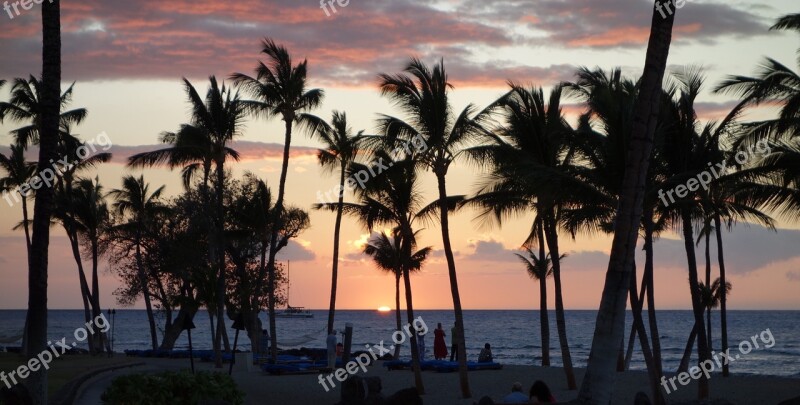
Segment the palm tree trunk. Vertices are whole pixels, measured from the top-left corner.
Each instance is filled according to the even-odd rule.
[[[28,214],[27,199],[23,196],[21,203],[22,203],[23,219],[23,227],[26,239],[26,246],[28,255],[30,255],[31,247],[31,240],[29,228],[30,226],[28,218]]]
[[[633,319],[633,323],[639,337],[640,344],[647,369],[650,382],[652,396],[654,405],[664,405],[665,401],[659,383],[660,377],[654,367],[653,357],[645,328],[644,327],[642,316],[642,310],[643,300],[637,300],[636,281],[636,267],[634,266],[631,276],[630,283],[630,294],[629,294]]]
[[[224,230],[225,225],[224,212],[224,203],[223,199],[224,195],[224,157],[219,157],[216,163],[216,173],[217,177],[215,189],[216,199],[215,203],[216,207],[216,227],[217,260],[218,275],[217,286],[217,310],[218,326],[217,341],[224,339],[226,352],[228,349],[228,341],[224,321],[225,317],[226,291],[226,278]],[[217,350],[215,354],[215,368],[222,368],[222,350]],[[217,349],[222,347],[217,343]]]
[[[705,272],[705,284],[710,292],[711,284],[711,266],[710,243],[710,235],[711,237],[710,228],[710,217],[705,222],[706,229],[705,240],[705,259],[706,263]],[[711,307],[710,302],[706,308],[706,322],[707,344],[709,352],[713,350],[711,324]],[[712,295],[711,299],[713,300],[713,293]]]
[[[85,322],[89,322],[91,319],[91,306],[90,301],[91,293],[88,285],[88,281],[85,274],[77,240],[77,236],[73,230],[72,232],[72,224],[66,229],[74,260],[75,260],[78,268],[80,288],[84,307],[84,314]],[[69,217],[67,221],[73,221]],[[92,345],[90,345],[90,349],[92,349]]]
[[[645,263],[643,288],[647,293],[648,318],[651,337],[654,364],[653,365],[659,381],[663,374],[663,367],[661,353],[661,346],[655,306],[654,289],[654,240],[653,235],[654,231],[653,214],[651,208],[646,214],[644,221],[645,233]],[[644,301],[640,298],[640,302]]]
[[[641,222],[647,175],[662,96],[662,83],[670,46],[674,17],[674,13],[663,18],[655,7],[658,3],[654,2],[650,36],[648,44],[644,70],[640,83],[640,90],[634,111],[632,135],[627,156],[615,224],[615,230],[605,282],[600,304],[589,358],[578,400],[583,403],[610,404],[614,384],[615,348],[623,334],[625,322],[625,303],[629,288],[630,272],[633,267],[639,226]]]
[[[334,324],[336,298],[338,274],[338,262],[340,238],[340,231],[343,209],[343,203],[345,176],[346,168],[344,162],[342,164],[340,175],[340,187],[334,232],[333,262],[332,267],[332,274],[331,293],[327,329],[327,333],[331,334]]]
[[[402,321],[400,303],[400,280],[402,271],[398,269],[395,273],[396,283],[396,295],[395,299],[396,307],[396,329],[402,333]],[[395,360],[399,359],[401,345],[395,345],[394,356]]]
[[[721,227],[721,221],[718,212],[714,217],[715,223],[718,253],[718,262],[720,274],[720,284],[723,289],[727,285],[723,249]],[[727,353],[728,348],[727,331],[727,323],[726,302],[727,296],[726,291],[723,291],[720,298],[720,314],[721,328],[722,352]],[[728,362],[723,362],[723,377],[728,377],[730,372]]]
[[[631,362],[637,331],[636,325],[632,321],[629,337],[627,349],[625,357],[624,366],[624,370],[628,370]],[[639,294],[638,298],[638,302],[641,304],[644,300],[647,287],[644,280],[642,280],[641,288]],[[636,279],[635,274],[635,268],[631,270],[633,271],[632,279]]]
[[[697,325],[694,325],[687,341],[684,352],[678,367],[676,373],[687,372],[689,363],[691,357],[692,349],[697,336]]]
[[[417,392],[421,395],[425,394],[424,384],[421,375],[421,370],[418,346],[417,343],[417,334],[413,327],[409,330],[413,332],[409,337],[412,362],[412,368],[414,373],[415,385]],[[407,320],[409,325],[413,325],[414,319],[412,297],[409,272],[405,269],[403,278],[404,278],[406,302],[407,308]]]
[[[140,284],[144,298],[150,331],[151,337],[151,345],[153,350],[157,350],[158,344],[157,334],[155,320],[152,306],[147,277],[144,270],[144,265],[142,260],[141,247],[141,224],[138,224],[136,234],[136,251],[137,271]]]
[[[274,209],[270,241],[270,246],[268,264],[269,282],[268,293],[269,329],[270,327],[271,347],[270,354],[272,363],[277,363],[277,343],[275,313],[275,279],[276,281],[275,259],[277,252],[277,242],[280,225],[279,224],[284,204],[283,202],[289,161],[292,130],[293,116],[284,115],[285,127],[285,140],[278,194]]]
[[[102,310],[100,306],[99,291],[98,258],[99,260],[98,243],[96,237],[92,236],[91,244],[92,256],[92,300],[93,316],[96,320],[102,314]],[[101,353],[103,352],[103,332],[97,330],[92,337],[96,339],[96,350]]]
[[[450,240],[449,227],[445,171],[436,172],[438,185],[439,197],[440,222],[443,242],[443,246],[448,266],[448,272],[450,280],[450,285],[454,306],[455,325],[459,335],[456,343],[463,354],[458,357],[459,369],[459,379],[462,397],[467,398],[471,397],[466,359],[467,358],[466,351],[463,315],[458,285],[457,276],[454,257]]]
[[[701,363],[710,357],[708,350],[707,343],[708,343],[704,327],[703,316],[703,309],[700,296],[698,281],[697,266],[695,254],[693,232],[691,216],[687,210],[683,209],[681,213],[683,225],[684,242],[687,256],[689,275],[689,282],[691,293],[693,311],[695,319],[695,324],[697,328],[697,345],[699,361]],[[699,380],[698,389],[698,399],[707,399],[709,392],[708,380],[704,373]]]
[[[543,269],[545,274],[539,276],[540,308],[540,325],[541,339],[542,361],[542,367],[550,367],[550,344],[549,321],[547,294],[547,269]],[[538,219],[537,229],[539,241],[539,259],[541,263],[545,263],[546,259],[543,223],[542,219]]]
[[[546,215],[544,220],[545,224],[545,235],[552,262],[555,291],[556,321],[562,357],[563,366],[567,382],[567,386],[569,390],[573,390],[577,388],[568,342],[566,330],[566,323],[564,313],[560,267],[560,256],[556,226],[553,217],[554,214],[551,209]]]
[[[25,354],[29,358],[48,349],[47,342],[48,258],[50,222],[53,209],[53,190],[49,187],[44,187],[37,192],[34,209],[31,244],[28,267],[28,310],[26,316],[26,334],[27,338]],[[60,93],[61,73],[60,0],[55,0],[41,4],[43,36],[42,67],[42,88],[40,94],[42,106],[42,127],[40,131],[40,138],[38,168],[39,172],[49,169],[49,162],[57,159],[57,142],[59,134]],[[47,405],[47,370],[40,368],[28,377],[24,383],[27,387],[34,405]]]

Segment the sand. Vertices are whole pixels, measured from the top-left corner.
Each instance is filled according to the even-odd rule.
[[[551,388],[555,397],[560,401],[568,401],[577,397],[577,391],[567,390],[563,369],[512,365],[499,370],[469,372],[469,377],[473,398],[461,399],[457,373],[440,373],[426,371],[422,374],[426,392],[423,398],[425,404],[471,404],[486,394],[498,402],[509,392],[513,382],[520,381],[526,389],[537,379],[545,381]],[[339,401],[340,392],[338,387],[327,392],[318,382],[318,375],[295,375],[275,376],[259,371],[235,371],[233,376],[240,388],[247,393],[246,404],[334,404]],[[711,397],[725,399],[735,404],[777,404],[782,401],[800,396],[800,379],[760,376],[733,376],[725,378],[716,373],[711,379]],[[629,371],[617,374],[613,403],[632,404],[637,391],[649,393],[646,372]],[[413,385],[413,373],[405,370],[387,371],[379,360],[364,373],[359,372],[358,376],[381,377],[384,397]],[[148,365],[140,371],[189,368],[188,360],[143,359]],[[682,402],[695,399],[697,391],[696,381],[665,396],[669,402]],[[199,369],[209,370],[213,368],[213,363],[196,363]],[[575,369],[578,385],[584,373],[584,369]],[[104,382],[100,376],[94,383],[103,385],[109,382],[110,376]],[[138,372],[134,368],[129,372]]]

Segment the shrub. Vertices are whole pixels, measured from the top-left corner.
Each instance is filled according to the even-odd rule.
[[[200,372],[193,374],[186,372],[165,372],[157,374],[137,374],[119,377],[113,381],[111,385],[102,396],[104,404],[123,405],[196,405],[202,400],[223,400],[235,405],[240,405],[244,403],[244,395],[238,388],[232,378],[226,374],[207,372]]]

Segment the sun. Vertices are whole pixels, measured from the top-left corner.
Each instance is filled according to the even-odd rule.
[[[387,306],[382,306],[377,309],[378,312],[390,312],[391,310],[391,308]]]

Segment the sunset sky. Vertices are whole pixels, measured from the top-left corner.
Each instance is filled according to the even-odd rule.
[[[76,81],[72,108],[87,107],[90,116],[76,131],[85,141],[105,132],[113,143],[114,161],[89,174],[98,175],[106,190],[119,187],[123,174],[140,174],[123,166],[130,154],[157,148],[159,132],[175,130],[189,118],[181,78],[186,77],[204,94],[210,74],[225,79],[233,72],[251,73],[259,57],[261,39],[267,36],[286,46],[297,62],[308,59],[310,86],[325,89],[324,106],[312,112],[328,120],[333,110],[346,111],[353,129],[374,132],[377,113],[400,114],[377,90],[377,73],[398,73],[413,55],[432,65],[443,58],[453,85],[452,100],[456,111],[471,103],[484,107],[504,92],[507,80],[549,87],[562,80],[572,80],[576,66],[620,67],[630,76],[641,75],[653,3],[644,0],[528,1],[443,0],[439,1],[351,0],[328,17],[316,1],[193,0],[153,1],[62,0],[63,85]],[[701,119],[722,118],[736,102],[731,97],[710,94],[710,89],[727,74],[752,74],[763,57],[770,56],[795,69],[800,38],[794,33],[767,31],[776,18],[796,11],[796,0],[774,0],[767,3],[701,0],[687,3],[677,14],[668,67],[703,65],[709,80],[698,104]],[[514,255],[530,229],[532,215],[515,218],[500,226],[475,219],[474,211],[462,211],[450,223],[463,304],[466,309],[501,308],[525,309],[538,307],[538,288]],[[735,309],[797,309],[800,305],[800,223],[782,217],[777,233],[743,223],[724,235],[732,291],[728,307]],[[326,309],[329,297],[334,213],[310,211],[318,192],[331,191],[339,179],[320,170],[314,157],[317,144],[297,132],[287,183],[287,201],[310,212],[312,226],[278,257],[291,262],[291,304]],[[369,234],[351,219],[343,220],[338,308],[355,309],[393,306],[394,278],[375,269],[359,251]],[[562,249],[569,255],[562,264],[565,304],[568,309],[597,309],[612,239],[596,234],[561,237]],[[15,77],[39,76],[41,69],[41,26],[39,5],[12,18],[0,8],[0,78],[11,81]],[[0,309],[27,307],[27,265],[23,232],[10,230],[22,218],[21,207],[0,199]],[[281,120],[250,119],[234,148],[243,154],[233,173],[252,171],[277,189],[283,133]],[[655,244],[657,308],[690,309],[685,253],[679,236],[668,232]],[[415,308],[440,309],[453,307],[439,229],[432,225],[423,231],[420,246],[434,246],[435,252],[421,273],[412,278]],[[63,228],[53,227],[50,247],[50,308],[80,308],[81,302],[77,273]],[[457,166],[448,175],[449,194],[474,194],[482,174],[477,168]],[[179,174],[162,168],[143,170],[146,180],[155,186],[164,185],[169,196],[182,192]],[[112,293],[119,283],[114,275],[105,270],[101,285],[103,307],[117,306]],[[7,132],[22,124],[0,123],[0,146],[13,142]],[[424,174],[424,187],[431,200],[436,195],[432,173]],[[775,112],[764,108],[746,115],[745,119],[766,116]],[[581,109],[572,99],[564,109],[571,117]],[[10,85],[0,91],[0,99],[7,100]]]

